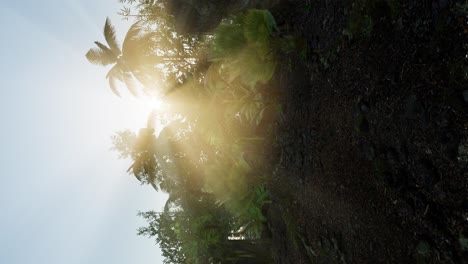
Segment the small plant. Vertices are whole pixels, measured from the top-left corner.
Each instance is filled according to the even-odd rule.
[[[465,16],[465,18],[468,14],[468,1],[463,2],[465,3],[456,3],[455,7],[453,9],[454,13],[460,16]]]
[[[468,238],[465,237],[461,234],[459,237],[459,242],[460,246],[464,252],[465,251],[468,252]]]
[[[465,141],[465,142],[459,145],[458,150],[458,160],[461,162],[468,162],[468,141]]]
[[[262,233],[264,229],[264,224],[267,219],[263,214],[262,209],[264,205],[271,202],[269,199],[269,192],[264,186],[260,185],[255,187],[242,199],[226,205],[229,210],[234,213],[238,220],[241,225],[240,228],[242,234],[245,238],[254,239],[260,238]]]
[[[348,36],[350,39],[357,38],[361,38],[368,39],[373,29],[373,20],[371,14],[374,7],[374,2],[370,0],[362,0],[353,2],[349,11],[347,21],[347,25],[343,32],[343,34]]]

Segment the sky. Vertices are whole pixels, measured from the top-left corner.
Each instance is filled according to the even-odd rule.
[[[118,154],[111,151],[111,135],[120,130],[129,129],[136,131],[146,125],[147,109],[139,100],[122,91],[123,98],[116,97],[109,88],[105,76],[108,69],[90,64],[84,56],[95,40],[104,41],[103,28],[107,15],[116,27],[120,41],[130,25],[115,13],[121,8],[117,0],[24,0],[20,1],[2,1],[0,21],[0,118],[1,122],[0,133],[0,176],[2,180],[0,187],[0,263],[11,264],[64,264],[85,263],[89,264],[162,263],[159,249],[154,240],[136,235],[136,229],[146,223],[136,215],[139,210],[161,210],[167,195],[155,192],[150,186],[143,186],[132,176],[125,172],[132,161],[118,159]]]

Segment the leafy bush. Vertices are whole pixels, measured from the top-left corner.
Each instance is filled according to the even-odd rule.
[[[259,82],[266,82],[271,79],[276,66],[274,53],[270,46],[270,41],[271,35],[276,26],[275,20],[269,11],[265,10],[251,9],[244,14],[240,14],[222,22],[215,30],[212,48],[212,57],[213,61],[221,61],[229,74],[230,83],[237,78],[241,78],[242,82],[251,87],[255,86]]]
[[[265,204],[270,203],[269,196],[269,192],[265,186],[261,185],[253,187],[251,191],[242,199],[236,200],[230,203],[226,204],[228,210],[234,213],[238,218],[240,225],[241,235],[246,238],[253,239],[260,238],[263,231],[265,227],[266,218],[262,211]]]

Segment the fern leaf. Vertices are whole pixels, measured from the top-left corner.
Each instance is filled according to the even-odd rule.
[[[268,10],[250,9],[245,16],[244,23],[244,35],[248,42],[251,43],[267,44],[270,35],[275,27],[276,29],[276,23],[272,15]]]
[[[116,33],[115,29],[112,25],[109,18],[107,18],[105,23],[104,30],[104,34],[106,41],[108,44],[111,50],[118,56],[121,52],[116,37]]]
[[[230,24],[222,23],[215,29],[214,38],[213,49],[215,54],[213,55],[217,58],[231,56],[236,53],[244,46],[246,42],[243,34],[243,30],[241,24]]]

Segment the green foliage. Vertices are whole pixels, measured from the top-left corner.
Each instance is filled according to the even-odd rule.
[[[150,36],[152,53],[150,59],[158,64],[159,74],[158,78],[153,78],[153,84],[149,83],[145,85],[152,89],[161,89],[161,87],[166,91],[171,89],[178,83],[183,83],[185,76],[196,75],[205,68],[199,69],[198,62],[206,59],[207,42],[206,36],[194,34],[186,35],[181,35],[176,32],[174,18],[167,11],[164,1],[158,0],[154,1],[138,0],[119,0],[124,5],[120,13],[125,19],[134,19],[140,23],[146,33]]]
[[[244,14],[238,15],[228,20],[223,21],[215,30],[212,48],[213,60],[220,61],[229,73],[229,83],[240,77],[243,84],[253,87],[259,82],[265,83],[272,78],[276,65],[275,56],[270,44],[271,35],[276,26],[274,19],[270,12],[266,10],[251,9]]]
[[[254,90],[244,88],[242,91],[243,93],[233,100],[231,105],[232,109],[231,111],[237,113],[240,120],[244,122],[253,126],[258,126],[262,119],[264,111],[266,107],[265,102],[262,95]]]
[[[468,238],[465,237],[461,234],[459,237],[459,244],[462,250],[466,252],[468,252]]]
[[[119,83],[125,84],[131,93],[136,96],[141,92],[152,95],[161,95],[184,81],[188,76],[195,75],[198,70],[196,62],[205,58],[206,46],[198,43],[206,43],[201,36],[181,36],[175,32],[172,17],[167,14],[162,1],[126,0],[120,0],[124,5],[120,13],[125,19],[134,18],[135,20],[125,36],[121,50],[116,38],[115,29],[107,18],[104,29],[104,36],[108,46],[96,41],[98,48],[90,49],[86,55],[87,59],[93,64],[102,65],[115,64],[105,77],[109,79],[109,86],[116,95],[120,96],[118,89]],[[136,14],[131,13],[136,10]]]
[[[239,72],[236,67],[227,67],[219,62],[215,62],[208,70],[205,76],[204,84],[207,95],[210,99],[210,106],[216,107],[218,112],[223,111],[224,122],[228,121],[229,125],[237,126],[237,128],[230,127],[238,131],[240,125],[244,125],[253,128],[260,124],[263,117],[264,110],[271,104],[263,94],[258,91],[255,87],[245,86],[244,81],[249,75],[245,75],[244,78],[238,78]],[[217,131],[211,130],[206,133],[213,133]],[[253,77],[257,80],[258,76]],[[236,71],[231,71],[231,69]],[[248,130],[245,126],[244,128]]]
[[[207,164],[205,168],[205,188],[216,196],[220,204],[223,204],[229,201],[240,199],[246,195],[248,190],[248,183],[247,178],[251,168],[243,158],[239,152],[237,156],[229,157],[225,157],[214,160],[211,164]]]
[[[134,153],[134,149],[133,147],[135,144],[137,139],[136,134],[129,130],[123,130],[125,131],[120,131],[111,137],[113,144],[112,150],[114,150],[120,152],[119,158],[124,158],[133,157]]]
[[[176,207],[166,206],[163,212],[159,213],[151,211],[138,214],[146,219],[149,225],[138,230],[138,235],[145,235],[156,238],[156,240],[161,247],[163,254],[166,258],[164,263],[208,263],[207,259],[221,259],[226,247],[227,238],[230,234],[232,219],[230,215],[221,207],[215,205],[213,200],[209,195],[205,195],[200,198],[189,196],[180,197]]]
[[[271,35],[274,29],[276,29],[276,23],[274,18],[270,12],[266,10],[250,9],[244,17],[243,21],[244,35],[248,43],[254,43],[260,45],[264,45],[268,44]]]
[[[188,57],[202,53],[194,48],[195,41],[202,39],[195,36],[177,36],[169,22],[152,16],[165,10],[157,1],[122,1],[122,3],[136,5],[138,12],[136,16],[138,21],[129,31],[117,61],[108,76],[113,81],[124,81],[131,88],[131,83],[124,78],[129,75],[138,77],[145,86],[148,82],[147,75],[154,76],[154,69],[161,69],[164,81],[173,80],[166,88],[170,88],[175,84],[181,87],[168,91],[166,99],[177,105],[177,112],[173,113],[178,118],[168,122],[156,137],[151,116],[147,127],[140,130],[138,135],[128,130],[119,132],[112,138],[115,150],[119,151],[122,158],[131,158],[133,163],[128,170],[143,184],[150,184],[157,190],[162,190],[170,194],[163,213],[147,212],[139,214],[147,220],[149,225],[139,229],[138,234],[155,237],[163,252],[165,263],[220,263],[238,254],[229,239],[235,237],[242,239],[259,239],[265,227],[266,218],[262,210],[269,201],[269,193],[265,186],[264,176],[260,173],[262,165],[262,139],[255,136],[255,132],[263,117],[266,108],[274,104],[259,91],[259,83],[267,83],[272,77],[276,67],[276,38],[272,36],[276,27],[273,16],[266,10],[251,10],[223,21],[212,34],[204,39],[209,44],[209,66],[195,74],[201,59]],[[102,53],[110,53],[117,46],[114,28],[108,27],[106,40],[115,43],[108,46],[97,44]],[[122,15],[129,18],[133,9],[124,9]],[[98,54],[92,54],[93,60],[98,61]]]
[[[276,66],[276,62],[273,53],[264,46],[258,46],[250,45],[245,47],[242,52],[238,55],[238,59],[228,66],[231,70],[231,79],[240,77],[242,82],[247,85],[251,87],[255,86],[258,82],[265,83],[271,79],[274,73]]]
[[[270,202],[269,197],[269,193],[267,189],[262,185],[253,187],[246,196],[241,199],[231,201],[231,202],[226,204],[229,211],[236,215],[238,220],[240,224],[240,228],[242,231],[242,235],[248,238],[253,239],[260,238],[265,226],[266,219],[262,211],[263,206]]]
[[[128,130],[118,132],[112,137],[113,145],[113,149],[119,152],[121,158],[130,158],[133,160],[133,164],[129,168],[127,172],[132,172],[135,177],[143,184],[149,184],[159,191],[161,183],[164,186],[165,179],[163,177],[163,173],[156,157],[155,148],[156,139],[154,135],[154,129],[150,128],[142,128],[137,136],[132,132]]]
[[[333,49],[327,49],[320,52],[317,52],[322,68],[326,70],[326,68],[327,70],[336,58],[336,51]]]
[[[173,217],[169,214],[159,214],[153,211],[147,212],[140,212],[138,215],[142,217],[146,220],[149,225],[146,227],[141,227],[138,231],[138,235],[145,235],[151,237],[155,237],[157,242],[160,246],[164,258],[164,263],[185,263],[186,258],[182,250],[182,241],[178,239],[177,234],[178,234],[175,228],[178,226],[174,224]]]
[[[223,23],[218,26],[214,32],[213,49],[214,56],[220,58],[231,54],[235,54],[239,52],[246,44],[246,40],[243,33],[243,28],[241,23]]]
[[[360,0],[352,2],[347,18],[347,24],[344,34],[348,36],[350,39],[355,38],[360,38],[365,39],[369,38],[371,33],[373,29],[373,23],[372,12],[374,7],[375,1],[373,0]]]
[[[390,10],[390,13],[393,20],[395,20],[400,16],[401,10],[401,4],[400,0],[386,0],[387,4]]]
[[[458,157],[457,159],[461,162],[463,162],[468,163],[468,140],[463,141],[465,142],[461,142],[458,148]]]
[[[460,2],[456,3],[453,9],[454,13],[460,16],[464,16],[464,17],[468,16],[468,1],[464,0],[466,1],[464,3]]]

